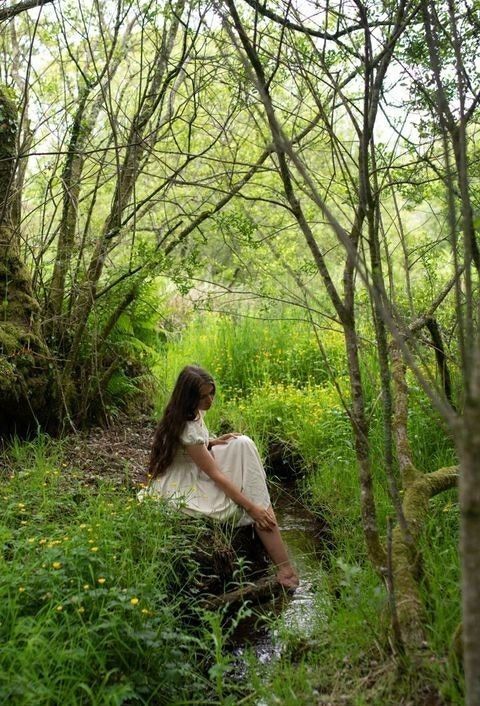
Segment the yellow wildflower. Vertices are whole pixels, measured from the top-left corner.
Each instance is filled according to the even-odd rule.
[[[62,605],[58,605],[56,608],[57,611],[60,612],[63,610],[63,606]]]
[[[62,567],[62,563],[57,561],[56,561],[52,563],[52,567],[55,569],[60,569]]]
[[[89,590],[90,586],[88,583],[86,584],[84,584],[83,587],[84,590]]]
[[[25,591],[25,587],[21,586],[18,589],[19,592],[23,592]]]
[[[139,599],[137,597],[133,597],[130,599],[130,603],[135,606],[136,605],[139,603]]]
[[[96,545],[95,547],[91,547],[90,550],[92,552],[97,552],[99,548]]]
[[[99,577],[101,578],[98,578],[98,583],[100,584],[104,584],[106,581],[107,580],[103,577]]]

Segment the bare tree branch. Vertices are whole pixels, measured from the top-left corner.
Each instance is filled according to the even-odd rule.
[[[0,22],[8,20],[17,15],[23,12],[31,9],[35,7],[42,6],[53,2],[53,0],[25,0],[22,2],[20,2],[8,8],[4,8],[0,9]]]

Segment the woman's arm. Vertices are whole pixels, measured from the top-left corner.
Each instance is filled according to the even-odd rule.
[[[260,529],[269,530],[276,526],[274,514],[270,508],[263,508],[249,500],[233,482],[220,470],[211,454],[207,450],[205,445],[194,445],[185,447],[187,452],[197,466],[211,478],[223,491],[228,496],[238,505],[244,508],[247,513],[251,516]]]

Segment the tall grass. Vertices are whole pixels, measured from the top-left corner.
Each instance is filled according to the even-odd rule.
[[[208,639],[209,630],[188,626],[195,614],[190,588],[196,572],[191,550],[200,543],[206,528],[201,523],[189,522],[162,503],[147,501],[139,505],[132,490],[110,486],[107,482],[93,488],[85,484],[84,478],[65,471],[59,445],[50,444],[42,437],[33,444],[13,446],[0,497],[0,538],[3,551],[0,591],[0,637],[1,641],[0,702],[13,705],[157,703],[216,703],[215,690],[206,670],[215,662],[215,652]],[[198,626],[202,624],[201,613],[195,617]]]
[[[307,324],[284,321],[265,321],[246,318],[227,318],[207,313],[192,322],[179,338],[169,342],[165,350],[164,367],[156,371],[164,382],[164,393],[159,397],[158,408],[163,406],[180,368],[195,361],[208,369],[217,380],[217,399],[207,418],[211,430],[235,429],[250,434],[264,453],[271,439],[282,439],[295,448],[305,460],[306,487],[315,505],[321,505],[334,521],[336,515],[348,525],[359,520],[359,489],[351,427],[344,405],[349,403],[349,388],[343,340],[339,332],[327,331],[322,334],[322,345],[327,355],[328,364],[319,351],[316,336]],[[415,463],[426,472],[455,462],[455,453],[452,442],[420,389],[410,380],[410,401],[409,424]],[[363,357],[363,374],[367,413],[370,421],[370,445],[380,522],[384,526],[387,515],[392,513],[383,463],[383,426],[380,397],[378,366],[374,350],[365,349]]]
[[[242,317],[233,319],[205,312],[201,317],[193,319],[181,335],[169,341],[166,347],[164,366],[157,367],[157,372],[166,382],[167,389],[172,384],[178,372],[184,365],[195,362],[207,368],[221,384],[222,392],[228,397],[239,393],[246,394],[265,383],[288,383],[299,386],[309,383],[320,384],[344,372],[344,359],[340,334],[328,330],[321,336],[328,355],[328,366],[319,352],[314,333],[306,323],[277,320],[265,321]]]

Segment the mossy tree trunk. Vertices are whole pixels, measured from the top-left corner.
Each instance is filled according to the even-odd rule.
[[[418,543],[428,515],[430,499],[437,494],[456,486],[458,481],[458,467],[446,467],[428,474],[418,473],[416,478],[405,491],[402,507],[409,534],[406,538],[399,525],[394,529],[392,541],[392,566],[397,609],[398,621],[404,645],[409,651],[415,651],[422,646],[426,639],[425,628],[425,610],[420,591],[419,578],[421,574],[419,567],[421,560],[418,549]]]
[[[405,366],[398,346],[392,343],[390,348],[395,396],[395,414],[393,424],[403,492],[402,512],[406,527],[399,525],[394,529],[392,539],[392,570],[398,620],[402,640],[406,649],[414,652],[422,647],[426,639],[425,628],[425,610],[419,586],[421,558],[419,550],[419,541],[428,515],[430,498],[454,487],[458,484],[459,471],[457,466],[442,468],[427,474],[422,472],[414,466],[407,432],[408,414],[408,388],[405,375]]]
[[[16,142],[18,126],[18,116],[14,97],[8,89],[0,86],[0,297],[1,307],[0,330],[0,435],[15,432],[21,433],[36,429],[39,424],[48,424],[54,421],[49,419],[50,399],[52,388],[49,377],[49,359],[48,350],[42,339],[40,328],[40,310],[32,290],[30,275],[21,260],[19,244],[20,229],[14,215],[19,211],[13,207],[17,196],[14,192],[16,161]]]

